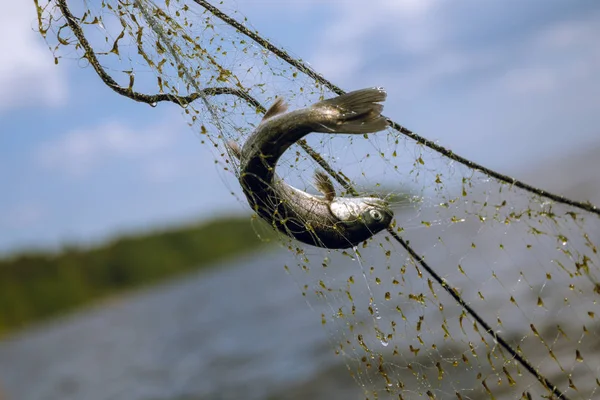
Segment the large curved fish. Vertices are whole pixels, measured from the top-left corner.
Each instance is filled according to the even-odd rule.
[[[394,214],[383,199],[372,197],[360,197],[354,198],[336,197],[334,186],[325,173],[316,172],[316,185],[324,196],[315,196],[288,185],[275,174],[275,167],[282,154],[293,144],[311,132],[357,134],[373,133],[384,129],[389,125],[381,113],[383,106],[379,103],[386,99],[386,92],[381,88],[370,88],[352,92],[330,99],[319,102],[309,107],[289,112],[282,99],[278,98],[266,113],[260,124],[247,140],[242,149],[234,141],[228,144],[240,161],[240,183],[250,205],[258,215],[280,231],[302,242],[319,247],[338,249],[353,247],[389,226]]]

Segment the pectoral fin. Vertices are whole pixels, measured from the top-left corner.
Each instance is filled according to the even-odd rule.
[[[328,175],[321,171],[317,170],[315,173],[315,185],[320,192],[323,193],[325,197],[328,201],[332,201],[335,197],[336,193],[333,184]]]
[[[271,106],[266,112],[261,122],[273,117],[286,111],[288,106],[287,105],[284,101],[282,97],[277,97],[275,101]]]

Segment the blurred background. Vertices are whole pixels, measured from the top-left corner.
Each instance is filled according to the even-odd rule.
[[[239,184],[216,167],[212,156],[173,104],[160,104],[156,109],[115,95],[85,63],[62,59],[58,65],[37,30],[34,2],[12,2],[0,16],[1,49],[0,78],[0,391],[0,399],[240,399],[321,398],[361,398],[359,387],[338,363],[321,324],[320,312],[308,307],[297,285],[282,268],[292,256],[273,241],[259,239],[247,205],[239,199]],[[580,200],[599,202],[600,104],[600,5],[592,0],[573,2],[550,0],[481,2],[472,0],[448,3],[437,0],[370,1],[368,9],[359,1],[265,1],[224,2],[244,14],[255,28],[346,90],[376,85],[387,88],[386,114],[416,132],[490,168]]]

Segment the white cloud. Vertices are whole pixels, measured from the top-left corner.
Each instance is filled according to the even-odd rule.
[[[62,169],[73,176],[82,176],[86,174],[95,166],[111,158],[141,158],[160,153],[173,143],[176,136],[171,125],[163,124],[140,127],[134,129],[118,122],[111,121],[95,127],[75,130],[68,133],[56,140],[42,144],[37,150],[35,155],[38,161],[45,167]]]
[[[597,45],[597,39],[600,35],[600,17],[593,15],[586,19],[574,21],[560,21],[540,31],[523,41],[521,45],[523,50],[519,59],[513,61],[514,66],[507,71],[506,75],[499,77],[501,86],[510,94],[546,95],[552,92],[556,93],[582,85],[587,88],[592,84],[600,82],[596,74],[600,66],[600,49]]]
[[[598,103],[595,99],[600,88],[600,47],[596,44],[600,33],[600,9],[581,4],[569,9],[559,0],[545,2],[544,12],[529,2],[510,1],[510,6],[492,2],[483,5],[475,0],[456,3],[434,0],[419,4],[412,1],[387,2],[374,0],[366,7],[354,7],[351,1],[348,7],[332,8],[327,20],[329,24],[321,26],[311,55],[306,57],[318,72],[347,90],[357,89],[368,85],[382,85],[388,90],[386,113],[432,140],[436,140],[460,154],[495,168],[514,168],[519,160],[533,161],[552,152],[566,151],[567,147],[586,146],[598,137]]]
[[[435,21],[438,0],[408,0],[391,2],[387,0],[371,0],[368,7],[364,7],[364,2],[353,0],[344,3],[344,7],[335,7],[334,18],[321,35],[322,39],[311,58],[311,63],[326,76],[332,76],[339,80],[345,80],[357,75],[360,69],[373,62],[365,53],[372,48],[382,49],[387,48],[392,51],[422,54],[436,48],[441,34]],[[402,27],[401,32],[397,27]]]
[[[551,68],[537,67],[530,67],[526,68],[516,68],[511,70],[502,78],[504,89],[514,93],[524,95],[534,93],[546,93],[552,91],[557,85],[555,72]]]
[[[536,40],[537,44],[544,48],[554,50],[567,48],[582,42],[582,40],[587,42],[591,39],[595,39],[599,29],[600,29],[591,16],[592,18],[582,21],[562,21],[540,33]]]
[[[369,1],[369,7],[360,7],[352,0],[332,13],[331,23],[323,29],[322,38],[309,59],[316,70],[344,87],[356,88],[364,84],[383,84],[397,96],[407,99],[422,95],[431,96],[433,90],[460,83],[465,90],[492,88],[506,95],[539,95],[557,91],[575,81],[591,80],[600,63],[600,49],[595,43],[600,34],[600,19],[598,13],[591,13],[587,16],[582,12],[578,19],[570,16],[556,22],[538,21],[510,32],[506,26],[510,12],[493,19],[495,7],[483,8],[476,5],[455,9],[448,3],[438,0],[405,0],[392,2],[381,0]],[[474,29],[471,19],[479,16],[480,12],[484,17]],[[367,71],[378,82],[364,82]],[[534,9],[522,11],[532,13]]]
[[[64,104],[67,94],[67,86],[63,68],[59,68],[54,65],[52,53],[45,45],[40,35],[37,31],[37,20],[34,3],[30,1],[17,1],[6,4],[0,16],[0,35],[3,39],[0,43],[0,52],[3,60],[0,64],[0,85],[2,89],[0,96],[0,111],[3,111],[33,104],[39,105],[54,106]]]

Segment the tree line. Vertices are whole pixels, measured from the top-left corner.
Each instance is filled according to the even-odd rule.
[[[0,260],[0,335],[14,329],[23,327],[28,323],[53,316],[102,297],[174,276],[185,272],[203,268],[217,261],[264,246],[268,241],[258,239],[255,229],[261,221],[251,222],[249,217],[230,217],[205,223],[119,238],[108,243],[92,248],[66,247],[58,253],[24,253]]]

